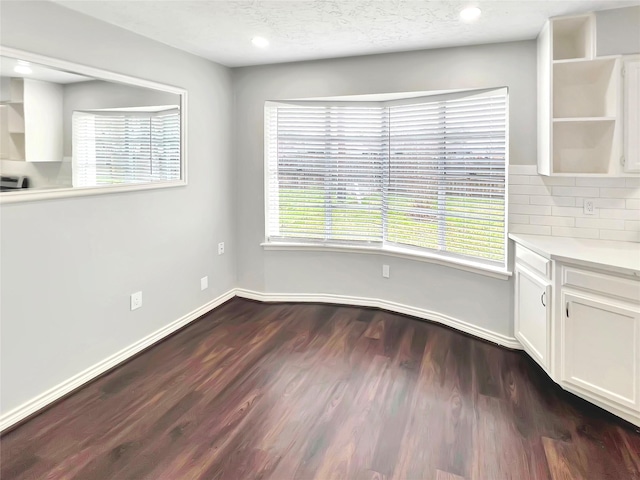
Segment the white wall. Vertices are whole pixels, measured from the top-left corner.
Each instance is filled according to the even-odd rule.
[[[631,7],[607,10],[596,12],[596,29],[597,55],[600,56],[620,54],[631,54],[640,53],[640,6]]]
[[[0,209],[0,270],[1,288],[0,399],[2,412],[8,411],[175,320],[236,286],[233,204],[233,164],[231,160],[231,120],[233,107],[230,70],[48,2],[1,2],[0,7],[0,44],[185,88],[189,91],[188,116],[188,145],[189,183],[186,187],[5,205]],[[142,289],[145,302],[140,310],[129,312],[129,293]],[[227,253],[220,257],[215,250],[217,241],[227,241]],[[209,275],[210,289],[200,292],[200,276]]]
[[[536,79],[535,42],[526,41],[511,43],[329,60],[233,69],[236,104],[235,156],[237,164],[237,227],[238,251],[238,283],[241,288],[271,293],[327,293],[379,298],[442,313],[504,335],[512,335],[512,281],[490,278],[444,266],[386,256],[339,253],[265,251],[259,246],[264,239],[263,134],[263,107],[266,100],[375,93],[508,86],[510,98],[511,163],[532,165],[536,160]],[[391,279],[383,279],[380,269],[383,262],[391,266]]]

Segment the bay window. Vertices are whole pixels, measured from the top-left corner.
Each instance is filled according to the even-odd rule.
[[[481,91],[468,91],[381,102],[327,101],[268,102],[265,108],[266,216],[266,239],[269,244],[346,245],[431,255],[501,267],[506,267],[506,175],[508,144],[507,109],[507,90],[501,88]]]

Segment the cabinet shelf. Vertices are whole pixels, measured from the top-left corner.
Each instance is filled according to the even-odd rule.
[[[552,18],[546,23],[537,39],[538,55],[538,172],[543,175],[621,176],[626,174],[621,159],[622,118],[621,109],[621,55],[595,57],[595,15],[589,14],[576,16]]]
[[[609,117],[617,115],[618,105],[618,57],[593,60],[553,64],[553,118],[579,117]]]
[[[564,117],[562,118],[553,118],[553,123],[567,123],[594,122],[615,122],[617,117]]]
[[[580,173],[603,174],[609,173],[611,165],[615,164],[618,153],[614,140],[616,139],[616,122],[609,120],[594,120],[590,121],[576,121],[554,122],[553,127],[553,145],[554,173]]]

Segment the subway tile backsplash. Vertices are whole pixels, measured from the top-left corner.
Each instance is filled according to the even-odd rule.
[[[509,177],[509,232],[514,233],[531,234],[640,242],[640,177],[621,178],[546,177],[537,174],[537,167],[533,165],[511,165]],[[594,215],[584,214],[584,200],[594,200]]]

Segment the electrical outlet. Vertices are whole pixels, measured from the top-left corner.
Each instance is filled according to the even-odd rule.
[[[389,278],[390,276],[390,269],[389,265],[383,265],[382,268],[382,276],[385,278]]]
[[[201,288],[201,290],[204,290],[208,288],[208,276],[204,276],[206,277],[202,277],[200,282]]]
[[[130,297],[130,310],[135,310],[141,307],[142,305],[142,292],[140,291],[138,292],[132,293]]]
[[[225,245],[224,242],[220,242],[219,244],[218,242],[218,255],[220,255],[224,254],[225,249]]]
[[[585,199],[584,202],[583,206],[583,210],[585,215],[594,215],[595,211],[594,204],[594,200],[592,199]]]

